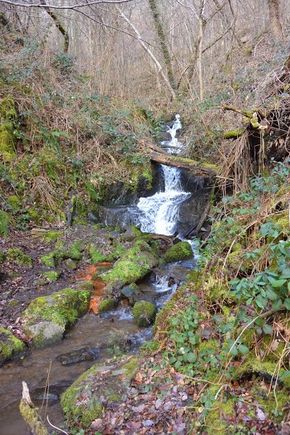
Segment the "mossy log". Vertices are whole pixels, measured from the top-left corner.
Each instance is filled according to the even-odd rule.
[[[238,129],[228,130],[223,133],[224,139],[236,139],[240,137],[244,134],[245,130],[244,128],[236,128]]]
[[[38,409],[34,407],[30,397],[29,390],[27,384],[23,380],[22,385],[22,398],[20,402],[19,407],[20,413],[23,418],[30,429],[33,435],[48,435],[49,433],[42,420],[38,412]]]
[[[193,160],[181,157],[169,155],[153,151],[149,155],[151,160],[158,163],[182,169],[188,170],[192,173],[197,176],[211,176],[211,177],[215,176],[218,169],[215,165],[206,163],[202,164]]]

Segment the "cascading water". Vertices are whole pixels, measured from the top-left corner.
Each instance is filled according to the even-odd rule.
[[[139,219],[140,228],[142,232],[154,233],[166,235],[171,235],[175,233],[179,210],[180,206],[192,193],[184,192],[181,185],[181,174],[180,169],[164,165],[161,165],[161,169],[164,177],[164,190],[161,191],[150,197],[140,198],[137,207],[140,214]],[[179,115],[176,115],[175,120],[172,126],[167,128],[167,132],[171,135],[171,140],[167,142],[163,142],[162,145],[166,148],[168,153],[173,154],[177,154],[181,151],[182,145],[176,138],[177,131],[181,129],[182,127]]]

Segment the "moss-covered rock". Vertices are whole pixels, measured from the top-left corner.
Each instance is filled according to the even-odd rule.
[[[6,257],[7,260],[16,264],[22,266],[32,267],[32,258],[26,254],[19,248],[11,248],[7,250]]]
[[[137,358],[127,357],[105,366],[100,364],[96,364],[78,378],[61,396],[61,405],[69,424],[71,424],[77,421],[83,428],[88,428],[94,420],[101,417],[106,406],[119,403],[121,402],[127,390],[131,380],[135,374],[138,366],[138,362]]]
[[[122,288],[124,285],[133,283],[142,278],[151,271],[152,268],[158,264],[158,260],[150,246],[146,242],[138,240],[135,243],[132,248],[128,249],[114,265],[112,269],[105,273],[101,274],[101,277],[106,284],[109,290]]]
[[[39,297],[32,301],[22,315],[23,325],[24,332],[32,339],[34,347],[42,347],[51,344],[62,339],[65,330],[74,323],[82,315],[88,310],[90,296],[90,292],[85,290],[79,291],[67,288],[48,296]]]
[[[57,281],[59,279],[60,273],[54,270],[52,271],[48,271],[43,273],[43,277],[44,279],[47,283],[51,283]]]
[[[190,243],[189,243],[185,241],[181,241],[170,247],[165,253],[163,258],[166,263],[184,260],[191,258],[193,256],[192,249]]]
[[[138,325],[138,326],[143,327],[149,326],[150,325],[154,322],[156,315],[156,307],[153,303],[146,301],[137,301],[132,310],[133,315],[134,319]]]
[[[116,302],[117,301],[112,298],[107,298],[102,300],[99,306],[99,311],[100,313],[104,312],[109,311],[115,308],[117,304]]]
[[[48,254],[43,256],[40,258],[40,262],[44,265],[48,267],[55,267],[55,262],[54,253],[52,252]]]
[[[16,355],[24,351],[25,347],[24,343],[13,335],[9,330],[2,327],[0,327],[0,365],[3,365],[2,364]]]

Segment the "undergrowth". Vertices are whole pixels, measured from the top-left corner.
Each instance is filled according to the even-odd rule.
[[[136,181],[144,172],[146,178],[150,169],[150,163],[143,150],[150,138],[159,134],[162,122],[139,101],[131,102],[94,93],[90,88],[87,78],[79,75],[74,71],[72,58],[67,59],[66,55],[52,54],[45,67],[40,61],[42,46],[25,39],[21,48],[12,40],[9,55],[2,57],[0,68],[1,89],[0,94],[0,126],[3,131],[0,148],[0,190],[2,211],[9,215],[9,224],[23,230],[31,223],[39,225],[43,222],[62,222],[71,211],[82,220],[89,211],[95,210],[113,184],[121,181],[131,189],[137,188]],[[7,226],[4,221],[1,227],[2,234],[7,233]],[[6,47],[1,47],[2,55]]]
[[[289,203],[289,185],[290,169],[288,164],[277,163],[268,175],[255,177],[251,180],[249,190],[230,197],[224,197],[212,214],[213,223],[211,235],[201,250],[199,270],[192,272],[191,277],[158,316],[156,331],[156,337],[162,344],[164,358],[173,368],[191,378],[193,382],[205,382],[198,400],[200,406],[199,419],[201,426],[208,424],[208,419],[219,402],[225,399],[223,391],[227,391],[227,397],[235,398],[235,388],[245,377],[258,376],[258,382],[267,379],[269,386],[268,396],[277,415],[268,416],[280,421],[287,415],[283,411],[284,402],[277,397],[285,394],[290,385],[289,347],[290,329],[290,278]]]

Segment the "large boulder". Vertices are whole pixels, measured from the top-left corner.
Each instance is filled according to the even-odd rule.
[[[25,348],[25,347],[24,343],[13,335],[12,332],[5,328],[1,327],[0,328],[0,365],[14,357],[16,355],[23,352]]]
[[[90,292],[86,290],[77,291],[73,289],[67,288],[48,296],[44,296],[34,299],[24,312],[22,316],[24,332],[31,338],[35,347],[43,347],[61,340],[66,329],[74,323],[79,317],[87,312],[90,298]]]
[[[106,283],[108,291],[115,291],[119,292],[122,287],[128,284],[134,283],[148,274],[159,262],[157,256],[149,245],[149,244],[142,240],[137,240],[132,247],[126,251],[114,265],[112,269],[107,272],[100,275],[101,279]]]
[[[89,428],[93,421],[101,417],[104,409],[109,405],[121,403],[128,390],[130,383],[136,372],[138,365],[138,360],[133,357],[126,357],[116,361],[107,363],[106,365],[96,364],[83,374],[62,394],[61,401],[61,405],[69,425],[76,422],[83,428]]]

